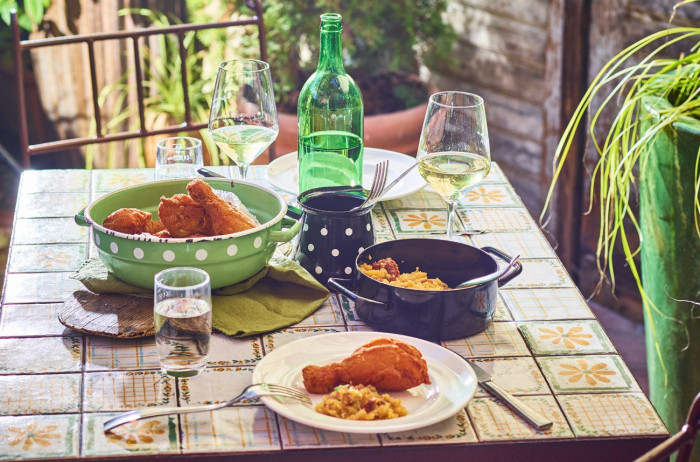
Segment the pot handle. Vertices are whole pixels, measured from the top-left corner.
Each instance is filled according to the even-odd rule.
[[[329,278],[327,282],[328,287],[346,296],[350,299],[357,304],[358,300],[361,303],[367,303],[381,306],[385,308],[386,304],[375,300],[365,298],[358,295],[348,288],[347,286],[352,286],[354,282],[350,279]]]
[[[74,220],[77,225],[85,227],[89,227],[90,223],[84,218],[85,208],[84,208],[74,216]]]
[[[269,232],[269,240],[272,242],[289,242],[297,235],[299,231],[301,226],[301,222],[285,216],[281,221],[283,230],[278,231],[274,230]]]
[[[498,286],[500,287],[504,285],[508,282],[513,279],[517,276],[522,273],[522,264],[520,261],[516,261],[512,268],[502,276],[498,280]],[[498,257],[506,262],[510,262],[512,257],[499,250],[492,247],[482,247],[481,250]]]

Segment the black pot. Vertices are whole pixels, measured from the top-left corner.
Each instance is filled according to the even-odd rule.
[[[353,279],[339,279],[333,278],[328,281],[329,287],[351,298],[355,303],[355,309],[361,319],[375,330],[403,334],[434,341],[454,339],[472,335],[485,329],[492,321],[496,307],[498,287],[508,282],[522,272],[522,265],[518,262],[500,278],[491,280],[476,286],[438,291],[401,288],[371,278],[358,269],[361,264],[374,262],[384,258],[393,258],[402,272],[411,272],[418,268],[432,278],[439,278],[450,287],[455,287],[465,281],[494,273],[498,270],[498,264],[491,254],[508,262],[510,257],[491,247],[477,248],[456,242],[436,239],[402,239],[379,243],[369,247],[359,254],[356,260],[357,273]]]

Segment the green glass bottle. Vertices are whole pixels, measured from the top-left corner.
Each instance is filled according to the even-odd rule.
[[[301,90],[298,102],[298,150],[299,172],[299,193],[314,188],[327,186],[362,185],[363,144],[363,103],[360,89],[354,81],[346,72],[343,65],[341,37],[341,15],[334,13],[326,13],[321,16],[320,53],[317,70],[307,81]]]

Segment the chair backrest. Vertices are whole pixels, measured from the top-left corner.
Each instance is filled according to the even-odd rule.
[[[678,451],[676,462],[689,462],[698,431],[700,428],[700,393],[698,393],[694,399],[689,411],[688,416],[685,423],[678,432],[672,435],[665,441],[652,449],[633,462],[655,462],[667,460],[669,456]]]
[[[169,134],[205,128],[208,121],[195,121],[191,114],[188,88],[185,37],[188,32],[195,31],[253,25],[257,27],[261,61],[266,59],[266,45],[261,0],[246,0],[245,5],[252,10],[253,15],[245,19],[207,24],[179,24],[166,27],[146,28],[107,33],[94,33],[39,39],[22,40],[16,14],[12,13],[11,22],[16,70],[16,79],[18,103],[21,153],[23,167],[30,168],[32,156],[60,151],[89,145],[147,137],[152,135]],[[87,48],[89,63],[91,94],[95,132],[94,136],[79,136],[41,143],[29,144],[29,130],[23,60],[23,52],[35,49],[70,44],[84,44]],[[179,44],[181,84],[184,101],[184,122],[176,125],[150,129],[146,125],[144,101],[145,95],[142,68],[142,58],[139,47],[139,40],[166,34],[176,35]],[[101,118],[95,56],[95,43],[108,40],[128,40],[133,46],[133,65],[135,70],[136,98],[138,109],[139,128],[135,130],[127,130],[105,133]]]

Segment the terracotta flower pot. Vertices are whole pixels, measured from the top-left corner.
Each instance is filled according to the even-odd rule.
[[[389,150],[407,154],[415,156],[427,107],[426,103],[408,109],[391,113],[367,116],[364,120],[364,138],[365,146]],[[275,143],[275,158],[283,155],[297,150],[297,118],[296,114],[283,113],[279,112],[278,116],[280,128],[279,134]]]

